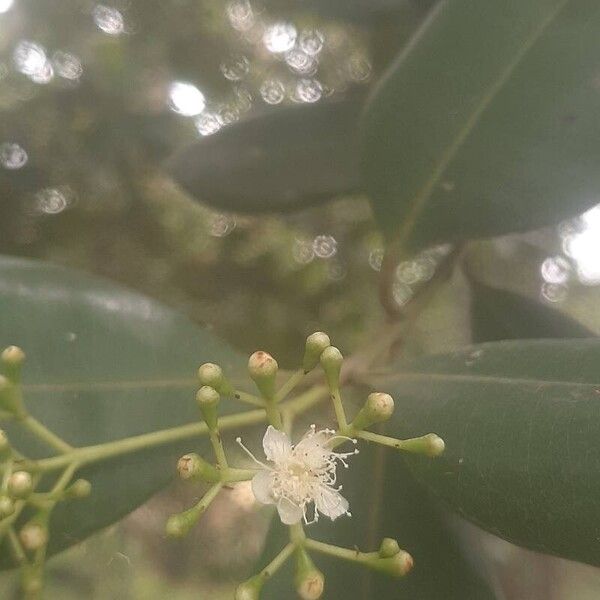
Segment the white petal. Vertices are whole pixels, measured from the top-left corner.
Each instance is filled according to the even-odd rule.
[[[263,440],[263,448],[267,459],[276,463],[289,456],[291,452],[292,448],[291,442],[286,434],[269,425],[265,433]]]
[[[322,485],[319,489],[315,496],[315,506],[318,511],[333,520],[334,520],[347,512],[349,505],[347,500],[338,492],[326,486]]]
[[[303,516],[303,510],[286,498],[281,498],[277,505],[278,513],[283,524],[290,525],[300,522]]]
[[[252,490],[257,501],[263,504],[274,504],[276,501],[273,496],[272,492],[273,484],[273,476],[271,472],[266,470],[261,470],[252,478]]]

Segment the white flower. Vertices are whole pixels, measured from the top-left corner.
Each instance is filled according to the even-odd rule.
[[[327,429],[318,431],[313,424],[303,438],[294,446],[287,435],[271,426],[268,427],[263,439],[263,446],[266,457],[272,466],[260,462],[238,441],[256,462],[262,467],[252,480],[252,490],[257,500],[264,504],[276,504],[282,523],[289,525],[297,523],[303,519],[306,524],[317,522],[321,513],[333,520],[344,514],[350,516],[347,500],[340,494],[341,486],[336,487],[336,472],[338,460],[347,468],[346,458],[359,452],[338,453],[333,451],[333,446],[340,440],[348,440],[356,444],[356,440],[336,435],[334,431]],[[314,503],[312,519],[308,520],[307,509]]]

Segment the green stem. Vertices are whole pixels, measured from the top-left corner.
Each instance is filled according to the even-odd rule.
[[[200,501],[193,507],[185,512],[188,514],[193,515],[196,520],[203,514],[216,497],[223,487],[223,483],[219,482],[210,488]]]
[[[47,428],[35,418],[30,415],[27,415],[18,420],[24,427],[49,446],[61,453],[65,454],[72,451],[73,447],[67,443]]]
[[[357,563],[364,564],[368,563],[374,559],[378,558],[378,552],[368,553],[364,553],[357,550],[344,548],[328,544],[312,539],[306,539],[303,545],[307,548],[317,552],[344,560]]]
[[[331,390],[331,398],[339,428],[339,429],[343,431],[348,429],[348,424],[343,405],[341,398],[339,387]]]
[[[248,393],[242,391],[236,390],[234,393],[234,397],[239,400],[243,402],[254,406],[261,407],[265,406],[264,400],[258,397]]]
[[[72,479],[74,474],[80,466],[75,462],[71,462],[63,472],[51,490],[50,493],[51,496],[60,496]]]
[[[34,461],[25,461],[22,465],[27,468],[44,472],[60,469],[76,461],[81,466],[137,451],[207,434],[208,430],[206,423],[200,422],[126,438],[112,442],[73,449],[71,452],[62,455]],[[221,417],[218,422],[220,430],[232,429],[265,422],[265,410],[254,410]]]
[[[12,525],[17,519],[21,513],[25,506],[25,501],[22,500],[15,503],[15,509],[12,515],[4,518],[0,523],[0,540],[8,532]]]
[[[159,446],[208,434],[208,429],[206,423],[200,422],[126,438],[112,442],[85,447],[75,448],[61,455],[34,461],[24,460],[19,462],[19,467],[42,472],[58,470],[76,462],[79,467],[148,448]],[[296,415],[304,412],[319,402],[323,397],[326,390],[325,386],[315,386],[293,400],[285,402],[281,407],[281,411],[286,411],[291,415]],[[266,418],[266,409],[238,413],[222,417],[218,419],[219,430],[235,429],[264,422]],[[6,467],[0,467],[4,471]]]
[[[290,557],[296,548],[296,544],[290,542],[280,552],[258,575],[261,579],[266,580],[273,576],[283,565]]]
[[[267,400],[265,403],[265,408],[268,420],[271,425],[280,430],[284,429],[283,428],[283,424],[281,414],[279,409],[277,405],[274,400]]]
[[[22,546],[12,526],[7,531],[7,537],[11,552],[16,563],[23,564],[27,562],[27,558]]]
[[[303,368],[298,370],[299,371],[294,372],[291,376],[283,385],[277,392],[275,396],[275,402],[280,402],[288,396],[297,386],[304,379],[305,375]]]
[[[290,541],[296,545],[301,544],[305,541],[306,535],[303,527],[301,523],[297,523],[289,526],[290,537]]]
[[[231,483],[251,480],[255,476],[258,471],[254,469],[242,469],[232,468],[228,467],[222,474],[222,483]]]
[[[217,428],[214,430],[209,430],[209,436],[218,465],[223,470],[228,468],[228,464],[222,441],[221,437]]]

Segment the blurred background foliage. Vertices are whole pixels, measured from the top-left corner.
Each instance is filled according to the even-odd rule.
[[[46,259],[108,277],[157,298],[217,332],[245,353],[264,346],[286,367],[297,363],[305,335],[318,328],[328,331],[342,349],[355,349],[381,317],[376,291],[384,247],[367,202],[351,178],[329,183],[333,202],[291,194],[289,203],[299,210],[250,216],[251,202],[269,204],[251,184],[235,211],[224,211],[217,196],[207,195],[186,155],[198,157],[200,173],[238,181],[240,162],[228,161],[228,147],[189,145],[230,129],[236,157],[268,169],[275,190],[282,176],[268,155],[244,154],[244,138],[235,139],[235,124],[283,110],[298,111],[304,106],[347,101],[358,105],[434,3],[426,0],[394,1],[269,2],[258,0],[119,0],[106,5],[86,0],[0,0],[0,253]],[[467,342],[511,337],[502,318],[508,308],[540,319],[531,325],[531,338],[546,332],[542,306],[558,311],[585,335],[600,332],[598,288],[600,281],[600,207],[551,228],[470,245],[460,271],[419,320],[405,350],[408,355],[448,349]],[[255,520],[253,507],[243,495],[226,497],[212,507],[202,528],[181,543],[166,543],[162,536],[163,515],[189,503],[189,491],[178,489],[160,495],[121,524],[51,561],[47,598],[198,598],[229,597],[235,579],[259,556],[266,523]],[[600,578],[593,568],[525,552],[459,521],[454,524],[499,598],[528,599],[598,598]],[[441,246],[402,263],[395,273],[394,300],[402,306],[421,283],[430,279],[447,248]],[[298,162],[303,179],[318,178],[335,148],[317,148]],[[293,152],[294,130],[269,130],[270,143]],[[0,577],[1,597],[10,597],[11,575]],[[168,173],[190,182],[187,193]],[[215,160],[202,164],[202,151]],[[352,142],[341,136],[338,148]],[[472,324],[467,307],[474,305]]]

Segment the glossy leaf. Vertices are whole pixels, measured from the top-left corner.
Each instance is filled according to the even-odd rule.
[[[595,334],[576,320],[544,304],[514,293],[471,281],[471,309],[473,342],[480,342],[516,339],[573,338],[584,338],[595,337]]]
[[[373,94],[364,114],[362,154],[367,187],[380,225],[406,251],[442,242],[482,237],[541,227],[577,214],[596,203],[600,189],[600,172],[595,161],[600,149],[600,107],[597,84],[600,16],[600,5],[592,0],[497,0],[475,3],[465,0],[442,0],[389,70]]]
[[[175,312],[149,299],[102,279],[42,262],[2,257],[0,261],[0,346],[19,344],[27,353],[24,374],[25,399],[32,414],[70,443],[77,446],[91,445],[193,422],[199,419],[194,400],[195,372],[199,364],[208,360],[217,362],[230,371],[242,365],[240,357],[214,337]],[[83,539],[99,529],[113,523],[138,506],[172,479],[177,458],[184,452],[206,448],[206,440],[191,439],[174,444],[139,452],[83,468],[78,475],[91,480],[93,492],[89,498],[57,505],[51,524],[50,552],[55,552]],[[22,433],[16,424],[5,427],[13,443],[29,456],[42,457],[47,449]],[[0,564],[7,567],[8,554],[0,551]]]
[[[415,473],[456,512],[496,535],[528,548],[595,565],[600,565],[598,493],[600,489],[600,341],[580,340],[508,341],[478,345],[451,354],[428,357],[398,369],[397,373],[377,380],[376,386],[393,394],[397,402],[396,416],[387,429],[402,438],[433,431],[442,436],[446,443],[446,453],[436,460],[414,457],[407,458]]]
[[[187,191],[198,199],[220,209],[246,213],[263,212],[279,212],[302,208],[321,201],[329,200],[339,194],[356,190],[359,186],[358,149],[356,137],[357,121],[362,102],[355,97],[347,100],[270,109],[261,114],[227,127],[213,135],[205,137],[180,153],[171,160],[170,170],[176,181]]]
[[[333,600],[369,600],[373,598],[393,598],[397,600],[494,600],[495,596],[466,562],[431,498],[415,480],[397,455],[386,449],[363,445],[360,454],[352,459],[349,470],[341,474],[344,486],[344,495],[349,499],[352,518],[340,518],[334,524],[325,519],[305,529],[311,537],[334,544],[349,547],[357,546],[364,551],[376,550],[383,536],[396,538],[402,547],[409,551],[415,560],[415,566],[411,574],[402,579],[390,578],[357,566],[314,554],[313,559],[326,576],[326,588],[324,597]],[[263,595],[265,600],[275,600],[292,597],[293,561],[284,573],[278,573],[265,587]],[[287,532],[275,515],[259,568],[267,564],[286,542]]]

